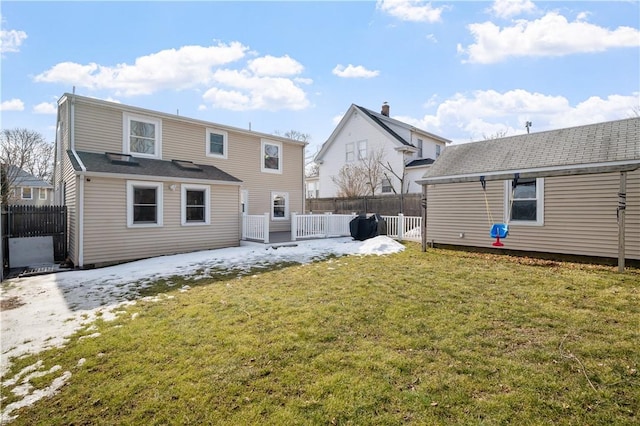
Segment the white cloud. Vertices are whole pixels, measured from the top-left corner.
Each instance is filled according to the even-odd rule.
[[[23,42],[28,36],[24,31],[14,30],[0,30],[0,53],[15,52],[19,52],[19,49]]]
[[[250,60],[239,70],[219,68],[242,60],[250,49],[237,41],[228,44],[220,43],[209,47],[197,46],[185,46],[178,49],[169,49],[137,58],[134,64],[118,64],[114,66],[105,66],[94,63],[84,64],[69,62],[60,63],[35,77],[35,81],[67,84],[94,90],[113,90],[117,96],[145,95],[165,90],[202,89],[204,101],[214,107],[235,110],[257,109],[274,110],[286,109],[299,110],[309,106],[307,95],[298,85],[311,84],[314,80],[297,76],[305,70],[302,64],[288,56],[276,57],[268,55]]]
[[[15,98],[10,100],[4,101],[0,104],[0,111],[23,111],[24,109],[24,104],[22,100]]]
[[[290,76],[300,74],[304,69],[302,64],[286,55],[282,57],[275,57],[269,55],[251,60],[248,63],[248,69],[253,72],[255,76]]]
[[[213,67],[227,64],[243,58],[248,48],[237,41],[229,44],[218,43],[212,46],[184,46],[178,49],[169,49],[137,58],[134,64],[118,64],[114,66],[105,66],[92,63],[84,65],[71,62],[60,63],[35,77],[35,81],[73,85],[93,90],[104,89],[115,90],[117,95],[129,96],[133,95],[150,94],[163,89],[186,89],[210,82]]]
[[[216,70],[212,77],[213,82],[226,86],[231,90],[215,87],[211,88],[203,95],[203,99],[209,102],[215,107],[237,110],[262,109],[274,111],[283,109],[300,110],[309,106],[309,102],[304,91],[290,79],[279,77],[267,77],[257,76],[246,70]]]
[[[491,9],[496,16],[503,18],[510,18],[517,15],[521,14],[525,12],[530,13],[536,10],[535,4],[530,0],[496,0],[493,4]]]
[[[435,8],[431,5],[431,2],[426,3],[419,0],[379,0],[376,5],[377,9],[381,10],[386,13],[403,21],[422,22],[439,22],[441,19],[441,14],[448,6],[444,6]]]
[[[333,74],[339,77],[346,78],[371,78],[379,76],[379,71],[375,70],[375,71],[368,70],[364,67],[360,65],[356,66],[349,64],[346,68],[342,65],[338,64],[332,71]]]
[[[57,105],[54,101],[54,103],[41,102],[43,103],[38,104],[33,107],[33,112],[39,114],[56,114],[57,112]]]
[[[581,20],[569,23],[566,18],[555,12],[550,12],[541,18],[533,21],[521,20],[515,21],[513,26],[501,28],[491,22],[470,24],[468,28],[476,42],[465,48],[458,44],[458,53],[467,55],[468,59],[462,62],[481,63],[485,64],[498,62],[512,56],[561,56],[576,53],[600,52],[611,48],[640,46],[640,30],[629,27],[619,27],[614,30],[610,30]],[[579,18],[584,19],[585,15],[581,14]]]
[[[471,140],[481,140],[486,137],[506,130],[508,135],[526,133],[524,125],[528,120],[533,122],[532,131],[548,130],[626,118],[630,116],[634,107],[640,105],[640,93],[636,92],[629,95],[611,95],[605,98],[591,97],[573,106],[566,97],[531,92],[521,89],[516,89],[501,93],[493,90],[477,91],[470,93],[457,93],[439,104],[434,114],[420,118],[393,116],[397,119],[434,133],[444,136],[459,142],[467,142]]]

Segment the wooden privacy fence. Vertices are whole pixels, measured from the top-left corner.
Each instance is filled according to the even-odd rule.
[[[324,213],[328,212],[336,214],[367,213],[377,213],[381,215],[393,216],[402,213],[407,216],[421,216],[421,194],[410,194],[396,195],[392,194],[390,195],[385,195],[351,198],[309,198],[305,200],[306,204],[306,212],[320,213]]]
[[[66,233],[67,225],[67,211],[66,206],[36,206],[8,205],[2,207],[2,224],[3,228],[2,232],[3,256],[7,259],[6,264],[3,258],[4,265],[8,264],[9,248],[9,238],[17,238],[53,236],[54,258],[57,261],[63,261],[67,255],[67,237]]]

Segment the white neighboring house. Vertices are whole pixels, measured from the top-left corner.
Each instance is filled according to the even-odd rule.
[[[380,113],[352,104],[314,159],[319,166],[318,193],[319,198],[339,197],[339,189],[332,179],[344,165],[357,162],[382,150],[384,162],[390,164],[395,174],[400,176],[405,175],[404,193],[421,193],[421,186],[414,182],[421,178],[440,153],[451,141],[439,136],[394,119],[389,116],[389,105],[385,102]],[[391,179],[380,182],[375,195],[384,194],[401,193],[400,180],[387,173]]]

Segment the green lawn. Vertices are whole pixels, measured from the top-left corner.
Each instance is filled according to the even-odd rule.
[[[73,340],[66,347],[16,361],[5,379],[41,358],[46,370],[58,364],[73,375],[57,395],[15,412],[19,417],[11,424],[124,424],[320,425],[479,424],[631,425],[640,423],[640,271],[634,269],[619,275],[614,268],[438,250],[421,253],[418,244],[408,243],[405,252],[387,256],[344,257],[302,266],[296,265],[240,278],[192,282],[188,292],[167,289],[157,302],[138,302],[113,322],[98,322],[99,337]],[[51,384],[47,376],[32,381],[36,387]],[[4,406],[17,398],[3,388]]]

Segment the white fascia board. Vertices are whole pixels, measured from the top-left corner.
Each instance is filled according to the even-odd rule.
[[[628,171],[640,169],[640,160],[627,160],[623,161],[585,164],[579,164],[567,166],[558,166],[527,169],[498,171],[483,173],[475,173],[434,177],[425,177],[415,182],[422,185],[427,184],[447,183],[451,181],[463,182],[478,179],[482,176],[487,180],[503,180],[508,179],[516,174],[523,175],[530,175],[527,177],[538,177],[605,173],[619,171]]]

